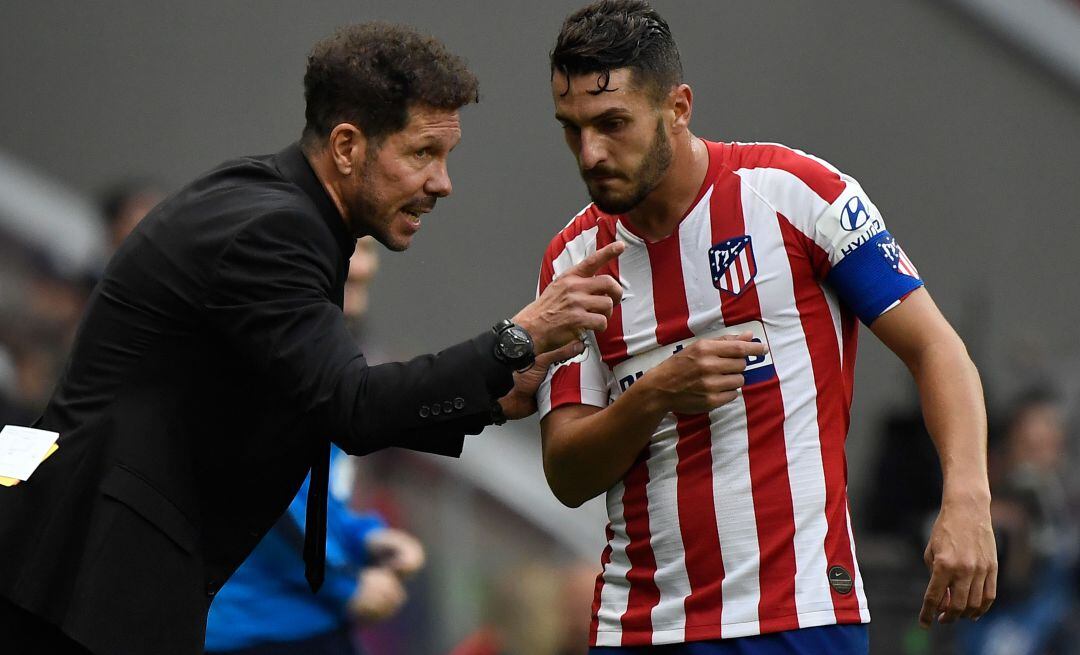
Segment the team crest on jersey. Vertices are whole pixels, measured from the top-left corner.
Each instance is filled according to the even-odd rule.
[[[751,239],[750,235],[743,235],[717,244],[709,249],[709,260],[713,283],[717,289],[737,296],[750,285],[757,273],[756,263],[754,258]]]
[[[891,235],[888,235],[878,243],[877,246],[882,255],[894,270],[904,275],[917,279],[921,279],[918,272],[904,251]]]
[[[860,197],[854,196],[848,200],[843,209],[840,218],[841,226],[848,231],[854,231],[865,225],[870,218],[869,212],[866,206]]]

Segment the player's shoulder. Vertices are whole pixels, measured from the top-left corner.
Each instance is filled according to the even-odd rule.
[[[553,260],[565,251],[571,243],[579,242],[583,243],[595,240],[595,236],[605,220],[611,220],[611,218],[598,209],[595,204],[590,203],[573,217],[550,241],[544,259]]]
[[[728,144],[726,160],[727,166],[745,179],[752,180],[757,191],[767,195],[773,193],[813,193],[830,204],[845,191],[848,178],[829,162],[801,150],[778,143],[760,142],[733,142]]]

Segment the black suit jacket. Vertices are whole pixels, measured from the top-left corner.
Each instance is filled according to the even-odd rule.
[[[490,422],[491,403],[512,387],[511,372],[493,358],[493,333],[408,362],[369,367],[347,331],[340,308],[353,240],[299,148],[294,145],[275,155],[234,160],[201,177],[154,209],[115,254],[92,297],[63,375],[37,427],[60,432],[59,449],[24,484],[0,489],[0,594],[62,628],[67,634],[100,655],[189,655],[202,652],[206,615],[212,597],[289,504],[327,437],[354,455],[392,446],[459,455],[464,434],[475,434]]]

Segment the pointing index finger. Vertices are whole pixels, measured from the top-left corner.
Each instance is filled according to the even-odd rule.
[[[625,250],[625,244],[620,241],[616,241],[598,250],[571,268],[567,270],[567,274],[577,275],[581,277],[591,277],[606,264],[620,255]]]

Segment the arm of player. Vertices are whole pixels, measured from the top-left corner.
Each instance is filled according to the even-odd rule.
[[[569,405],[556,408],[541,420],[544,471],[550,487],[557,498],[567,506],[576,507],[610,488],[627,473],[665,415],[670,412],[690,414],[707,412],[734,399],[744,382],[745,357],[764,355],[766,346],[750,341],[750,333],[695,342],[640,378],[610,405],[603,409],[585,405]]]
[[[928,628],[936,613],[940,622],[950,623],[960,616],[977,618],[988,610],[996,595],[997,557],[990,515],[990,495],[987,472],[987,429],[983,394],[979,375],[960,338],[942,315],[924,287],[914,291],[898,306],[884,314],[870,325],[871,329],[908,367],[918,387],[924,419],[941,461],[944,484],[941,509],[933,527],[924,558],[931,574],[919,619],[921,625]]]

